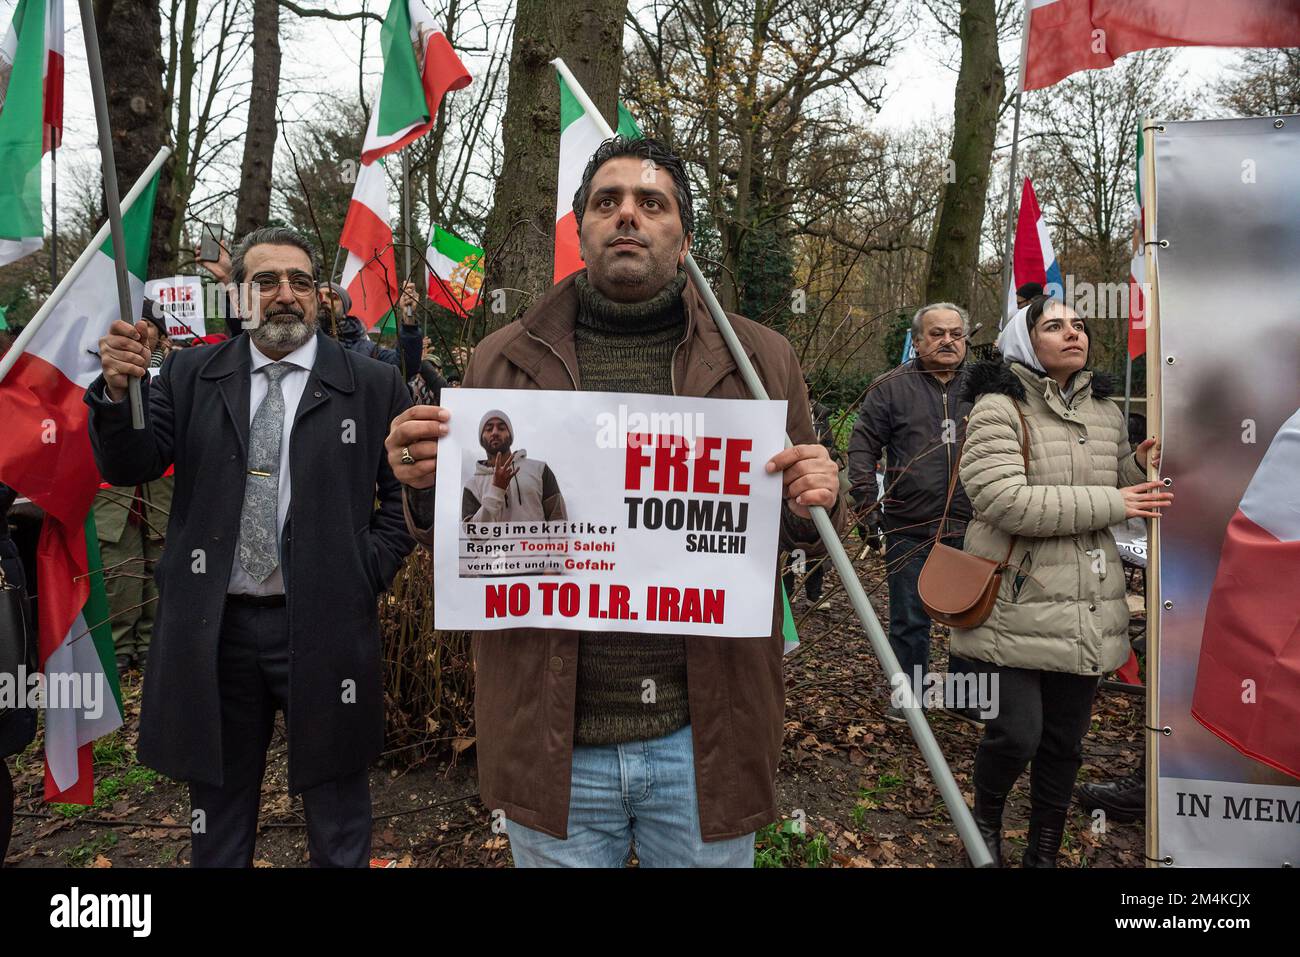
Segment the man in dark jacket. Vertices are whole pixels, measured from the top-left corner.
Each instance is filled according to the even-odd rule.
[[[399,486],[387,463],[382,444],[389,422],[411,404],[405,385],[395,369],[352,353],[317,329],[317,254],[306,238],[287,228],[254,229],[236,248],[231,266],[235,283],[251,282],[258,315],[230,342],[171,353],[157,377],[150,380],[142,326],[116,321],[100,343],[102,374],[87,390],[90,434],[97,465],[107,482],[130,486],[154,480],[174,463],[175,488],[165,547],[155,573],[160,599],[144,682],[139,742],[140,761],[190,785],[194,866],[250,866],[253,859],[262,776],[277,709],[286,713],[289,791],[302,794],[312,864],[365,867],[369,859],[371,814],[367,766],[380,754],[383,735],[382,676],[377,601],[414,545],[403,524]],[[125,391],[130,377],[140,378],[146,413],[146,428],[133,430]]]
[[[960,400],[970,323],[965,311],[952,303],[934,303],[917,310],[911,328],[917,356],[874,381],[863,402],[849,442],[849,477],[854,507],[874,533],[886,532],[890,614],[889,639],[906,679],[919,692],[917,677],[928,674],[931,623],[917,591],[917,579],[931,549],[972,403]],[[944,532],[944,543],[960,548],[965,526],[971,514],[969,501],[958,483]],[[880,504],[876,465],[883,453],[886,459],[884,500]],[[886,717],[903,721],[901,711],[891,704]],[[950,662],[950,671],[962,672],[962,662]]]
[[[397,367],[405,381],[414,376],[420,368],[423,339],[419,326],[413,318],[418,297],[413,283],[407,282],[401,296],[398,311],[402,317],[397,333],[399,350],[382,347],[370,339],[363,321],[351,314],[352,302],[348,291],[336,282],[322,283],[320,290],[322,306],[329,308],[329,314],[322,317],[322,325],[347,348],[360,354]]]
[[[772,602],[770,634],[753,639],[521,629],[475,633],[477,747],[481,795],[494,818],[503,813],[515,863],[521,866],[622,866],[634,841],[642,866],[753,866],[754,831],[778,818],[775,779],[783,735],[782,606],[774,581],[754,584]],[[752,397],[703,301],[681,269],[692,238],[691,190],[681,161],[657,141],[613,138],[596,149],[573,201],[586,268],[562,280],[522,317],[480,342],[466,371],[466,388],[620,391],[736,399]],[[731,321],[772,398],[787,400],[787,430],[795,445],[770,459],[768,469],[784,473],[781,545],[817,550],[808,506],[823,505],[842,523],[836,467],[815,437],[798,359],[789,343],[776,331],[737,316]],[[417,406],[396,420],[386,444],[398,478],[407,485],[408,521],[419,538],[432,542],[432,491],[438,439],[449,427],[473,430],[478,422],[449,423],[449,412],[435,406]],[[654,701],[643,699],[646,678],[654,681]]]

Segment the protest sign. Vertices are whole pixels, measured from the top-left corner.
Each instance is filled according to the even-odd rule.
[[[1148,127],[1155,173],[1154,209],[1148,205],[1158,306],[1150,334],[1148,375],[1157,374],[1164,448],[1162,471],[1176,498],[1155,529],[1151,582],[1159,589],[1148,617],[1159,652],[1154,668],[1148,663],[1158,782],[1153,798],[1157,841],[1148,855],[1172,866],[1293,866],[1300,861],[1300,757],[1296,727],[1300,712],[1300,595],[1295,576],[1300,548],[1300,484],[1295,481],[1300,409],[1300,271],[1300,191],[1296,187],[1300,130],[1270,117],[1220,121],[1164,122]]]
[[[160,314],[165,319],[169,338],[186,338],[206,335],[202,279],[197,276],[174,276],[166,278],[149,280],[145,286],[145,295],[156,302]]]
[[[451,412],[450,433],[439,442],[435,510],[435,620],[439,629],[496,629],[530,627],[744,637],[772,634],[782,479],[765,471],[766,462],[784,447],[785,401],[718,400],[616,393],[450,389],[443,392],[443,405]]]

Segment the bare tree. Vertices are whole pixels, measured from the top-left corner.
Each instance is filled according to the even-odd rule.
[[[1176,78],[1170,74],[1171,51],[1159,50],[1131,54],[1109,69],[1080,73],[1055,86],[1052,97],[1034,97],[1026,107],[1032,138],[1022,144],[1026,173],[1032,177],[1037,196],[1052,230],[1058,261],[1079,282],[1116,283],[1125,281],[1130,257],[1129,242],[1135,208],[1136,144],[1140,117],[1178,119],[1188,114]],[[1097,324],[1093,334],[1101,333],[1099,364],[1115,359],[1122,323],[1109,321]],[[1107,316],[1108,320],[1120,320],[1124,316]]]
[[[174,145],[174,189],[168,226],[170,248],[179,250],[186,217],[211,219],[210,209],[232,201],[239,190],[234,186],[207,191],[200,205],[190,203],[197,184],[205,178],[213,182],[239,183],[239,175],[232,147],[243,139],[244,130],[225,121],[246,111],[249,99],[245,68],[251,45],[252,26],[245,0],[172,0],[169,24],[173,37],[169,50],[165,87],[169,94]]]
[[[245,138],[235,228],[238,235],[265,224],[270,208],[272,172],[277,132],[276,110],[279,88],[280,61],[279,14],[279,0],[253,0],[252,41],[253,51],[251,96],[249,100],[247,132]]]
[[[493,320],[506,319],[552,283],[555,195],[558,173],[559,143],[559,95],[556,74],[549,61],[558,56],[564,59],[595,104],[608,119],[614,119],[623,54],[621,40],[627,0],[518,0],[509,70],[509,89],[503,124],[503,159],[496,179],[494,199],[484,238],[487,253],[485,289],[503,291],[505,311],[491,315]]]
[[[980,252],[981,226],[985,210],[991,161],[1000,111],[1005,95],[1005,78],[998,51],[998,26],[995,0],[963,0],[960,11],[961,65],[955,92],[952,145],[942,205],[936,226],[925,296],[926,301],[951,301],[968,306],[971,300],[973,281]]]
[[[97,0],[93,12],[100,41],[120,196],[126,193],[168,138],[169,97],[164,88],[160,11],[156,0]],[[175,270],[177,250],[172,225],[176,215],[173,197],[172,174],[174,166],[170,161],[163,169],[155,205],[154,224],[148,269],[152,275],[165,275]]]
[[[1213,90],[1222,105],[1240,116],[1262,116],[1300,113],[1300,49],[1289,48],[1285,49],[1252,49],[1244,50],[1229,74],[1220,78],[1213,86]]]
[[[898,30],[882,0],[852,0],[831,4],[805,0],[650,0],[629,13],[628,24],[635,38],[628,62],[627,99],[643,126],[669,142],[696,170],[706,221],[716,232],[716,280],[723,306],[735,310],[748,302],[750,313],[773,302],[772,291],[755,299],[745,280],[788,290],[791,278],[765,274],[762,267],[787,251],[806,182],[798,178],[811,145],[839,137],[881,103],[880,78],[874,71],[885,63],[895,44]]]

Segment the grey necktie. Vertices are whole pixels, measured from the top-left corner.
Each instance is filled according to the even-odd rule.
[[[267,394],[255,413],[250,430],[247,473],[238,547],[240,565],[258,583],[264,582],[279,564],[278,535],[278,494],[281,444],[285,407],[280,379],[295,367],[284,363],[272,363],[259,369],[268,376]]]

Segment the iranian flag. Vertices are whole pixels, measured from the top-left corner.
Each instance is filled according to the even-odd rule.
[[[1038,203],[1030,179],[1026,177],[1023,186],[1013,250],[1013,273],[1008,292],[1006,319],[1017,313],[1016,290],[1027,283],[1037,283],[1043,287],[1044,294],[1060,299],[1064,296],[1063,276],[1053,248],[1048,227]]]
[[[1207,605],[1191,713],[1203,726],[1244,755],[1300,779],[1300,606],[1296,583],[1300,557],[1300,414],[1298,410],[1277,432],[1228,525],[1221,551],[1216,578]]]
[[[0,478],[46,512],[38,548],[39,612],[39,656],[48,691],[80,689],[81,701],[67,699],[45,711],[46,800],[93,804],[92,741],[122,726],[122,715],[113,648],[102,590],[97,541],[90,509],[100,481],[89,442],[84,391],[100,373],[98,341],[118,315],[116,277],[111,241],[105,237],[89,258],[59,303],[27,339],[21,337],[13,348],[21,351],[0,383],[0,421],[5,422],[5,442],[0,444]],[[157,174],[145,184],[138,184],[123,202],[123,224],[134,315],[142,310]]]
[[[557,196],[553,282],[557,282],[585,266],[580,254],[576,215],[573,210],[574,197],[579,187],[586,164],[599,145],[605,138],[595,121],[587,114],[578,98],[570,88],[562,75],[557,74],[560,87],[560,121],[561,131]],[[619,102],[617,134],[629,138],[641,138],[643,134],[628,111]]]
[[[383,156],[399,150],[429,130],[442,100],[447,93],[468,86],[471,77],[444,34],[436,28],[434,19],[421,0],[393,0],[381,29],[381,44],[384,66],[380,92],[366,133],[361,158],[363,164],[369,164]]]
[[[373,328],[399,302],[400,286],[394,251],[387,178],[383,159],[360,166],[339,244],[349,252],[344,265],[341,284],[347,289],[353,305],[352,315],[361,320],[367,329]]]
[[[1142,131],[1139,129],[1137,139],[1137,177],[1136,181],[1137,211],[1132,244],[1132,255],[1129,282],[1129,306],[1128,351],[1130,359],[1135,359],[1146,352],[1146,314],[1145,296],[1146,282],[1145,225],[1143,199],[1144,193],[1144,149]]]
[[[1045,88],[1076,72],[1110,67],[1122,55],[1146,49],[1187,46],[1251,47],[1300,47],[1300,5],[1293,0],[1027,0],[1026,33],[1022,47],[1021,90]]]
[[[8,264],[41,248],[43,233],[41,198],[41,158],[44,152],[59,145],[62,132],[63,82],[63,21],[62,0],[19,0],[12,22],[0,46],[0,265]]]
[[[435,225],[426,256],[427,297],[462,317],[477,305],[483,280],[483,261],[484,251]]]

